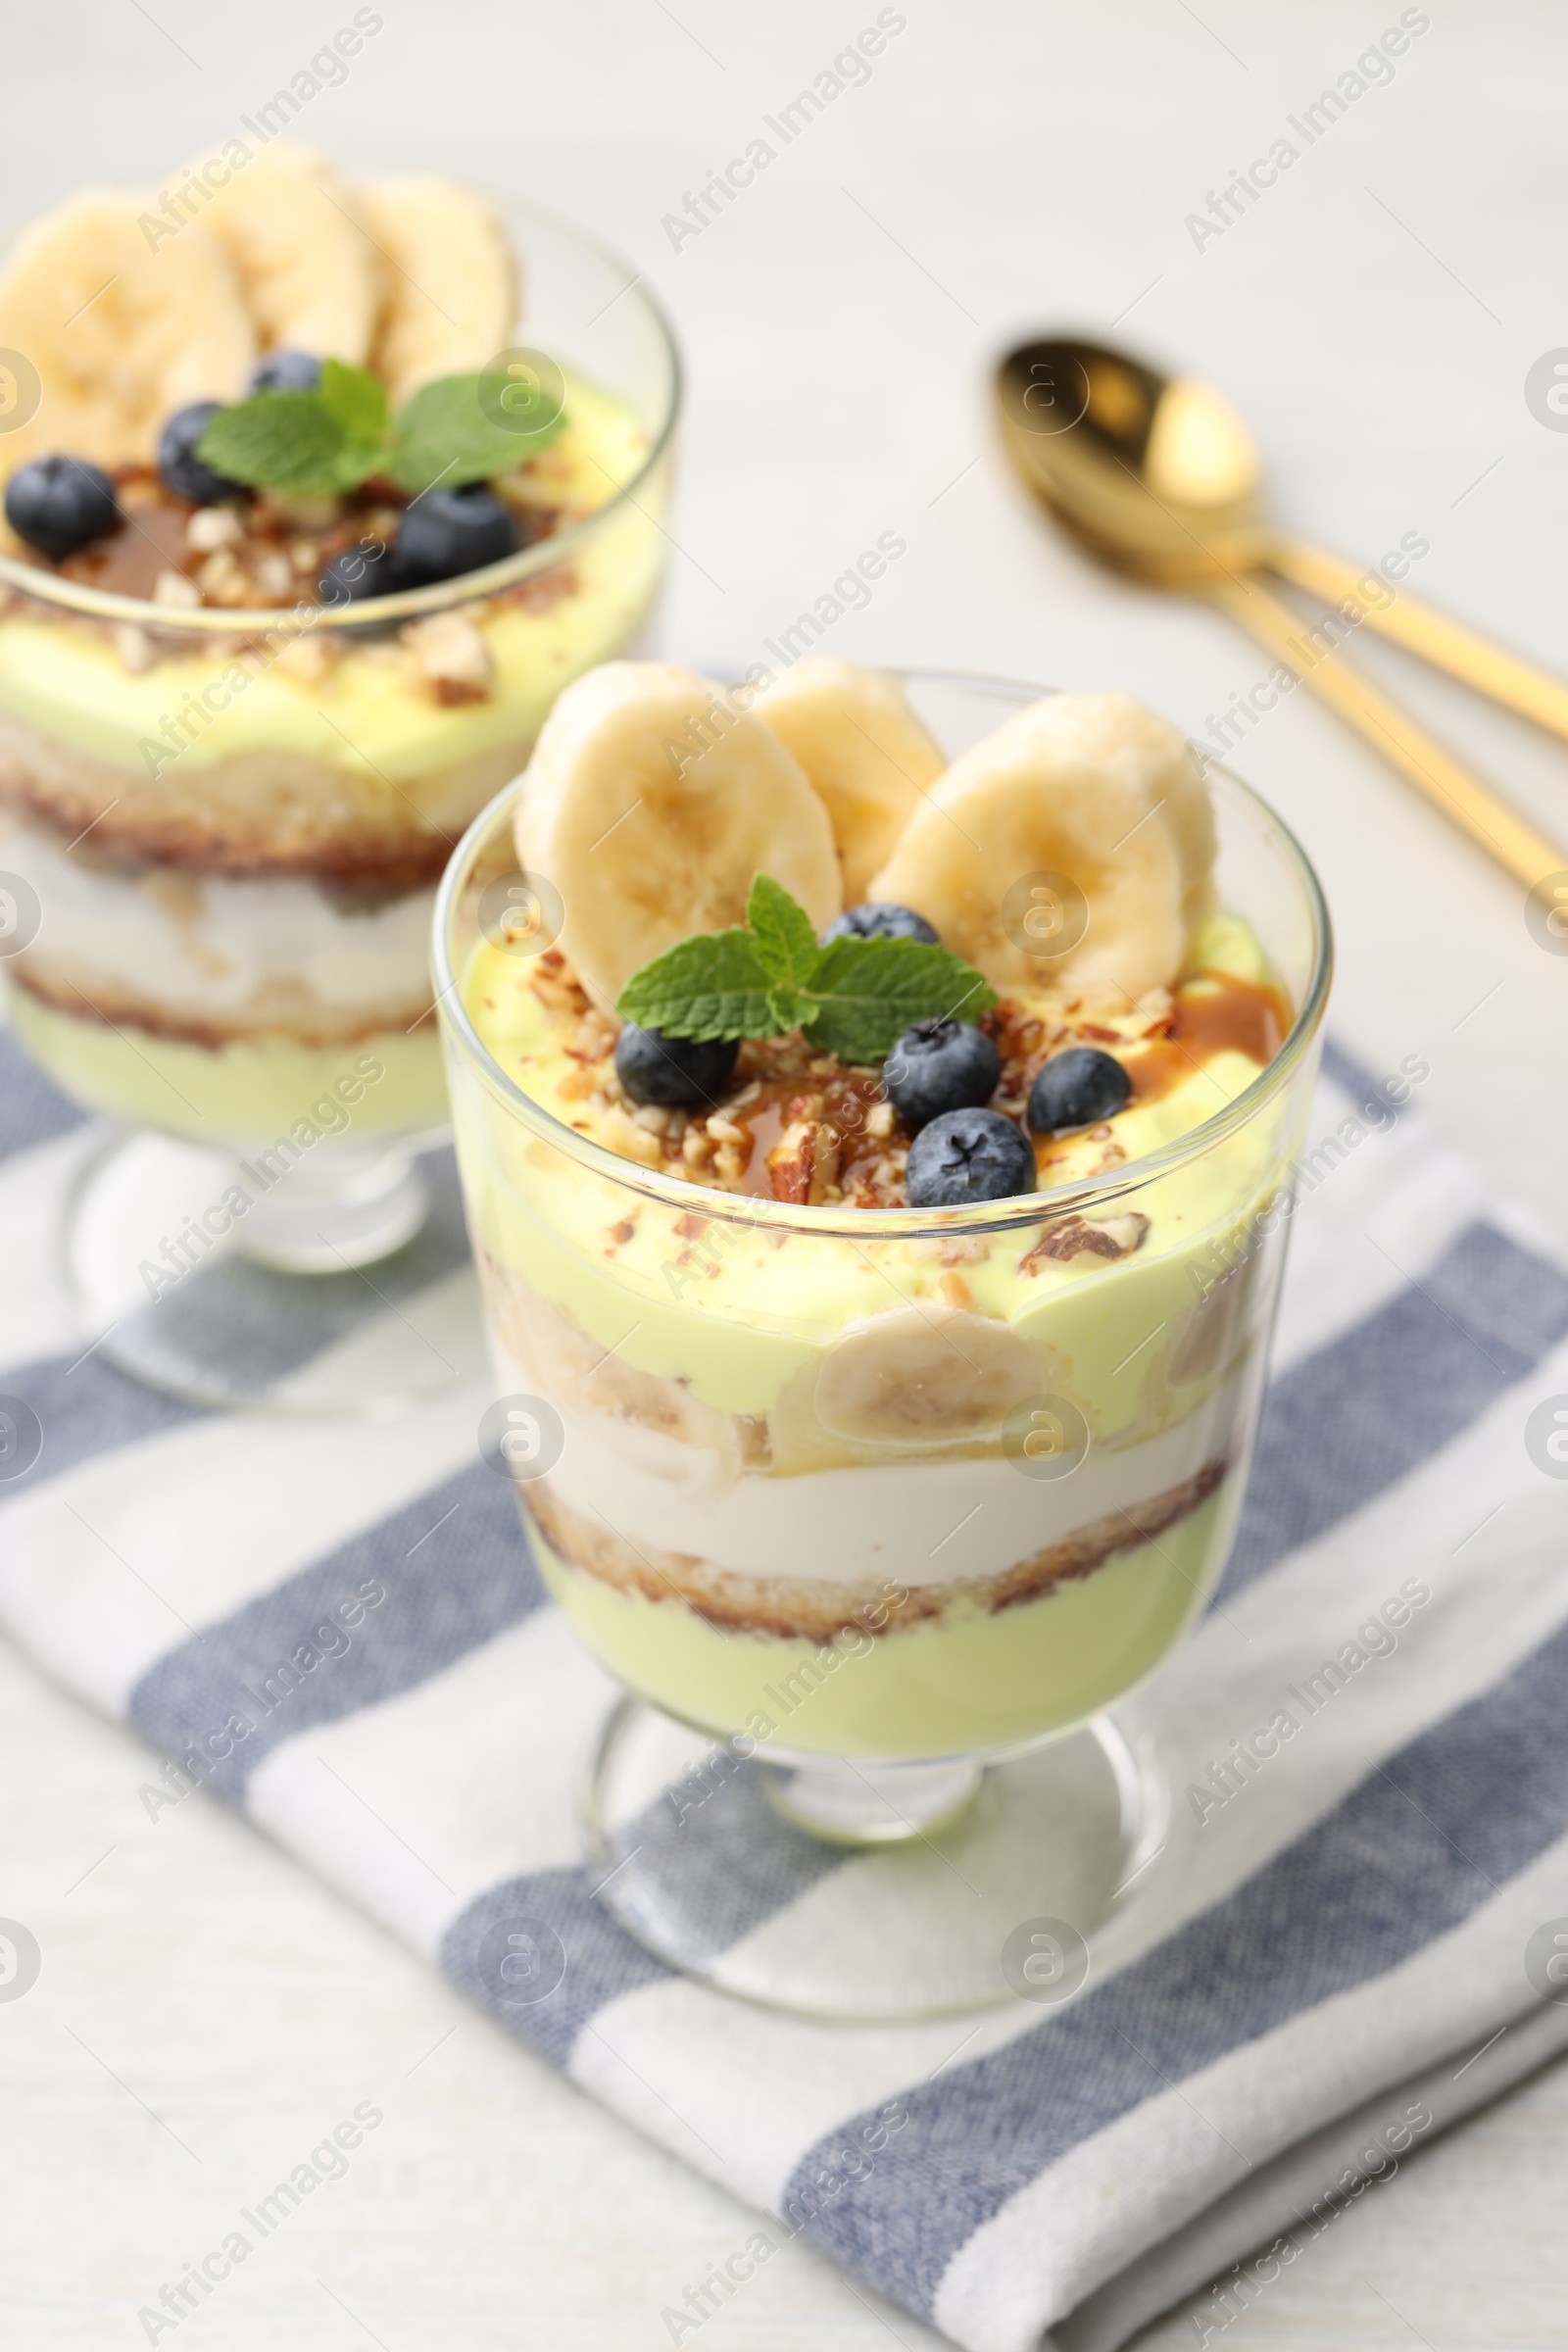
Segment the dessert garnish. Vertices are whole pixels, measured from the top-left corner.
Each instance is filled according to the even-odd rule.
[[[889,1098],[906,1126],[915,1132],[943,1113],[988,1104],[1002,1076],[1002,1057],[992,1038],[979,1028],[945,1015],[913,1024],[899,1039],[883,1069]]]
[[[164,221],[143,195],[110,192],[77,196],[25,230],[0,273],[0,341],[47,362],[48,401],[0,451],[13,467],[4,514],[22,546],[53,564],[81,559],[72,576],[162,603],[270,607],[318,599],[326,605],[430,585],[500,562],[556,527],[564,500],[525,472],[567,423],[560,373],[508,346],[517,314],[517,270],[500,220],[478,195],[433,176],[349,187],[323,159],[280,140],[204,198],[206,213]],[[211,535],[188,509],[217,509],[222,536]]]
[[[322,363],[318,356],[303,351],[280,348],[268,353],[252,370],[248,385],[249,393],[304,391],[315,390],[320,382]]]
[[[960,1206],[1026,1194],[1035,1189],[1036,1159],[1029,1142],[1014,1121],[992,1109],[972,1107],[944,1112],[922,1128],[909,1147],[906,1179],[908,1201],[914,1207]]]
[[[97,466],[58,455],[28,461],[12,475],[5,493],[5,513],[17,535],[52,559],[61,560],[119,527],[121,518],[113,482]]]
[[[864,868],[866,802],[821,780],[865,774],[924,733],[893,679],[820,660],[806,680],[723,691],[691,673],[653,663],[613,663],[565,690],[542,732],[518,804],[517,861],[564,909],[554,946],[525,971],[495,974],[484,1007],[515,1025],[513,1065],[570,1125],[642,1165],[722,1189],[814,1205],[952,1207],[1095,1179],[1171,1137],[1165,1099],[1187,1088],[1197,1117],[1215,1090],[1200,1074],[1231,1054],[1224,1085],[1266,1063],[1283,1034],[1280,1005],[1255,954],[1211,913],[1212,816],[1204,784],[1180,732],[1121,694],[1057,696],[1022,711],[926,788],[903,778],[903,829],[867,896],[845,906],[834,880]],[[1075,930],[1041,935],[1019,884],[1079,909]],[[788,706],[794,754],[774,723]]]
[[[1038,1135],[1053,1135],[1091,1126],[1112,1117],[1126,1105],[1132,1086],[1124,1065],[1100,1048],[1073,1047],[1054,1056],[1042,1066],[1031,1089],[1026,1113],[1029,1128]]]
[[[732,1075],[739,1048],[739,1039],[692,1040],[627,1021],[622,1028],[614,1048],[613,1064],[623,1092],[636,1104],[674,1107],[704,1102],[715,1106]]]
[[[842,937],[871,937],[907,938],[937,945],[939,935],[926,919],[910,907],[884,901],[873,901],[847,907],[822,934],[823,945]]]
[[[383,475],[413,497],[440,482],[449,489],[487,480],[545,448],[564,427],[564,411],[544,409],[525,435],[496,421],[489,412],[513,386],[506,373],[484,372],[443,378],[421,386],[393,418],[385,386],[370,370],[328,358],[313,388],[256,391],[245,401],[214,410],[200,438],[199,456],[216,476],[253,488],[276,488],[303,495],[335,495],[355,490],[373,475]]]
[[[221,500],[243,495],[246,484],[218,470],[199,454],[199,446],[213,420],[223,413],[220,402],[209,400],[189,404],[170,416],[159,437],[157,456],[158,471],[165,485],[178,497],[198,506],[212,505]]]
[[[753,707],[801,766],[829,814],[840,858],[844,904],[854,906],[874,898],[870,880],[888,858],[922,795],[941,777],[948,763],[943,751],[916,716],[892,677],[820,654],[799,660],[766,686]]]
[[[621,991],[615,1008],[624,1017],[667,1037],[700,1040],[767,1038],[800,1029],[809,1045],[848,1063],[871,1064],[887,1055],[914,1022],[948,1020],[962,1007],[977,1015],[998,1002],[982,975],[943,947],[925,940],[851,933],[820,944],[805,911],[782,885],[763,872],[752,881],[743,925],[683,939],[634,974]]]
[[[1211,907],[1215,834],[1209,793],[1181,732],[1124,693],[1059,694],[1028,707],[962,755],[917,803],[866,895],[915,906],[956,953],[968,958],[1003,991],[1062,980],[1135,1001],[1149,988],[1170,984],[1182,969],[1199,926]],[[1052,889],[1065,878],[1077,894],[1078,918]],[[1005,896],[1010,883],[1024,902],[1015,910]]]

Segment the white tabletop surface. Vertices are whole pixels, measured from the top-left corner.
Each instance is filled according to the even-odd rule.
[[[565,0],[554,7],[380,0],[383,26],[300,126],[351,170],[429,166],[512,185],[583,220],[628,254],[675,315],[693,385],[662,643],[685,660],[744,664],[885,530],[908,542],[867,608],[836,624],[835,652],[1135,690],[1196,732],[1269,664],[1217,614],[1142,596],[1094,573],[1033,515],[1004,473],[989,417],[987,361],[1019,330],[1054,322],[1108,329],[1217,379],[1257,428],[1282,519],[1365,561],[1416,531],[1432,543],[1411,584],[1546,664],[1563,659],[1568,439],[1538,424],[1523,397],[1530,363],[1568,339],[1562,253],[1562,129],[1568,24],[1532,0],[1439,0],[1396,67],[1309,148],[1285,127],[1400,17],[1396,2],[1283,9],[1264,0],[909,1],[867,84],[846,90],[717,221],[674,250],[662,220],[878,15],[874,0]],[[179,2332],[196,2348],[648,2352],[669,2340],[659,2314],[748,2228],[740,2208],[590,2105],[383,1936],[203,1795],[150,1824],[136,1799],[145,1752],[0,1650],[0,1911],[30,1923],[49,1962],[32,1994],[0,2010],[0,2337],[20,2352],[141,2343],[135,2312],[359,2099],[382,2104],[387,2128]],[[1521,894],[1299,691],[1261,723],[1238,763],[1289,815],[1323,873],[1340,930],[1336,1031],[1380,1071],[1425,1056],[1424,1108],[1496,1179],[1567,1231],[1568,1104],[1560,1044],[1568,969],[1526,935]],[[1530,2348],[1568,2342],[1568,2065],[1406,2163],[1224,2333],[1227,2352],[1257,2345]],[[191,0],[77,0],[15,13],[7,29],[6,209],[20,218],[79,184],[161,175],[288,80],[354,12],[346,0],[220,9]],[[706,2327],[703,2352],[936,2344],[808,2251],[791,2250]],[[1353,654],[1568,845],[1568,751],[1358,642]],[[1250,212],[1198,249],[1186,217],[1283,133],[1304,151]],[[1197,2338],[1180,2315],[1143,2340],[1171,2348]]]

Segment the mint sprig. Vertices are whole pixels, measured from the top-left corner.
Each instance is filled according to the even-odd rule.
[[[685,939],[641,968],[623,988],[615,1009],[638,1026],[692,1040],[771,1037],[799,1026],[810,1044],[848,1063],[871,1064],[885,1058],[907,1026],[949,1014],[970,1020],[997,1004],[996,995],[978,971],[939,945],[906,939],[845,937],[820,948],[805,911],[775,879],[759,873],[751,884],[745,925]]]
[[[336,495],[352,490],[375,473],[385,473],[412,496],[440,483],[452,487],[491,478],[534,456],[556,438],[566,420],[561,410],[527,433],[515,432],[493,421],[497,384],[507,380],[480,373],[444,378],[420,388],[392,419],[385,389],[373,372],[327,359],[316,390],[263,393],[217,412],[198,444],[197,455],[215,470],[249,487],[282,489],[306,495]]]
[[[562,409],[526,431],[494,421],[498,414],[512,415],[499,396],[514,387],[508,377],[482,373],[441,379],[420,388],[401,410],[396,423],[395,444],[387,469],[401,488],[415,494],[439,482],[451,485],[488,479],[532,458],[555,439],[565,423]]]

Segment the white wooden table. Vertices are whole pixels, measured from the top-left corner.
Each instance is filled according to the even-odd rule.
[[[1108,328],[1212,374],[1256,424],[1287,520],[1369,561],[1414,530],[1432,543],[1411,584],[1547,663],[1563,667],[1568,443],[1526,410],[1526,368],[1567,339],[1560,165],[1568,27],[1526,0],[1432,7],[1430,28],[1309,147],[1287,128],[1400,14],[1333,0],[1292,12],[1251,0],[1116,0],[1115,6],[908,0],[873,68],[786,145],[762,128],[878,15],[873,3],[586,0],[553,9],[382,0],[383,25],[299,126],[353,169],[430,165],[518,187],[593,224],[634,259],[676,316],[694,379],[663,642],[686,660],[741,666],[886,530],[908,551],[829,639],[843,653],[1133,688],[1197,732],[1268,663],[1207,612],[1158,605],[1093,574],[1033,517],[1004,477],[989,423],[986,361],[1017,329],[1054,321]],[[361,2100],[382,2106],[386,2125],[178,2331],[181,2346],[344,2352],[369,2338],[391,2352],[644,2352],[669,2340],[658,2315],[748,2228],[727,2199],[632,2136],[468,2011],[425,1970],[202,1795],[149,1824],[136,1799],[144,1752],[0,1652],[0,1906],[45,1939],[49,1970],[27,1999],[0,2007],[0,2337],[21,2352],[95,2352],[145,2340],[134,2314]],[[1563,1226],[1568,1112],[1561,1044],[1568,966],[1531,944],[1518,894],[1299,692],[1260,723],[1239,763],[1288,813],[1325,875],[1341,936],[1336,1030],[1381,1071],[1416,1052],[1432,1062],[1423,1106],[1506,1188]],[[1568,2342],[1568,2069],[1558,2068],[1406,2164],[1225,2333],[1226,2349],[1428,2344],[1501,2352]],[[291,0],[222,12],[186,0],[83,0],[19,14],[7,32],[7,207],[19,218],[80,183],[158,175],[288,81],[354,12]],[[772,2262],[704,2333],[704,2352],[936,2343],[802,2250]],[[1568,843],[1568,753],[1359,644],[1355,654]],[[703,233],[674,242],[662,218],[760,134],[776,156]],[[1186,219],[1282,134],[1300,155],[1225,234],[1197,241]],[[1171,2348],[1197,2339],[1181,2317],[1144,2340]]]

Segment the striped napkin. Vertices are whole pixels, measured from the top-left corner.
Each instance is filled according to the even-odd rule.
[[[1330,1050],[1304,1165],[1275,1367],[1244,1526],[1223,1592],[1190,1640],[1125,1713],[1161,1741],[1176,1790],[1171,1832],[1143,1896],[1096,1941],[1088,1983],[1071,2002],[900,2029],[819,2028],[734,2004],[665,1971],[612,1925],[576,1862],[575,1776],[612,1688],[546,1599],[521,1539],[511,1489],[478,1458],[474,1389],[391,1423],[322,1425],[203,1414],[123,1381],[73,1325],[48,1269],[62,1192],[97,1134],[0,1038],[0,1385],[17,1438],[0,1446],[0,1622],[61,1682],[140,1730],[150,1745],[141,1800],[154,1820],[203,1782],[392,1928],[595,2095],[758,2209],[726,2255],[659,2316],[679,2345],[797,2234],[975,2352],[1104,2352],[1183,2298],[1206,2342],[1434,2133],[1568,2042],[1568,1271],[1560,1254],[1434,1140],[1410,1101],[1416,1060],[1390,1086]],[[404,1266],[321,1295],[319,1346],[373,1315],[448,1313],[463,1242],[449,1163],[436,1226]],[[808,1870],[712,1886],[712,1941],[808,1934],[812,1905],[843,1902],[874,1860],[815,1850]],[[243,1325],[243,1269],[213,1298]]]

